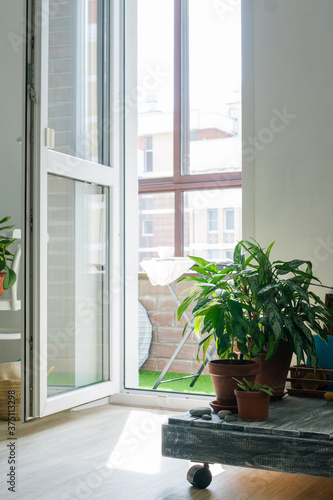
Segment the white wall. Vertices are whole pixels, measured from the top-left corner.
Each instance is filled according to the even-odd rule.
[[[23,208],[22,185],[23,172],[22,165],[22,146],[21,142],[23,121],[23,81],[23,56],[25,48],[23,41],[24,11],[24,0],[19,0],[0,0],[0,66],[1,70],[0,91],[0,171],[1,175],[0,190],[0,219],[8,215],[12,216],[11,222],[18,228],[22,228],[22,212]],[[0,362],[13,360],[20,357],[20,341],[1,341]],[[0,311],[0,327],[10,326],[14,328],[20,328],[20,313],[6,312]]]
[[[253,236],[263,245],[276,241],[273,257],[278,259],[299,258],[313,261],[315,274],[326,284],[333,286],[333,125],[333,4],[332,0],[255,0],[244,0],[244,24],[243,42],[244,52],[243,77],[244,84],[243,178],[243,237]],[[253,136],[257,141],[256,146],[251,145]],[[285,118],[277,118],[282,114]]]

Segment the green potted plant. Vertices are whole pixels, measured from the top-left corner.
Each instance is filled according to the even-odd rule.
[[[260,363],[260,368],[256,381],[274,386],[274,398],[283,397],[285,383],[292,355],[294,352],[297,360],[297,367],[308,359],[315,371],[318,362],[318,358],[313,333],[317,334],[327,344],[327,328],[332,325],[332,312],[313,290],[317,288],[325,288],[317,277],[313,275],[311,262],[298,259],[287,261],[278,260],[271,262],[270,253],[274,243],[265,250],[254,240],[243,239],[237,244],[234,253],[234,264],[238,272],[235,276],[238,286],[247,297],[247,303],[259,311],[258,321],[259,329],[254,330],[251,334],[253,340],[249,355]]]
[[[215,371],[218,365],[227,365],[229,370],[233,363],[237,365],[243,363],[245,359],[255,360],[259,365],[259,372],[256,378],[257,382],[273,386],[275,398],[283,397],[286,379],[293,353],[295,353],[298,365],[307,358],[315,369],[317,362],[317,355],[313,335],[314,331],[327,343],[326,328],[332,324],[331,320],[332,312],[313,290],[314,286],[323,288],[321,282],[313,275],[311,262],[297,259],[290,261],[270,261],[270,255],[274,242],[265,250],[256,241],[243,239],[235,247],[233,262],[226,266],[219,267],[213,263],[197,257],[191,257],[194,262],[192,269],[198,274],[181,279],[195,282],[178,309],[178,320],[187,308],[194,305],[192,316],[195,321],[195,332],[204,336],[199,345],[203,350],[203,360],[210,342],[214,339],[219,360],[210,361],[208,365],[211,374],[220,377]],[[235,346],[240,354],[236,355]],[[231,375],[238,377],[237,372]]]
[[[179,306],[177,313],[178,320],[189,307],[194,305],[192,316],[195,332],[204,336],[198,346],[203,349],[203,359],[205,359],[207,350],[211,341],[215,341],[217,354],[219,358],[208,362],[208,366],[217,399],[211,404],[215,410],[224,409],[235,410],[237,406],[234,391],[236,384],[233,377],[247,377],[250,381],[254,382],[259,367],[257,362],[250,359],[250,344],[251,336],[258,328],[258,313],[249,302],[234,277],[239,273],[234,265],[220,267],[199,257],[190,257],[194,262],[192,270],[197,271],[196,275],[183,278],[179,281],[190,281],[194,283],[188,295]],[[189,323],[184,326],[185,331]]]
[[[16,280],[16,274],[11,268],[9,264],[13,261],[13,255],[8,248],[15,242],[15,239],[0,234],[0,295],[2,295],[4,291],[11,288],[14,284]],[[13,225],[6,225],[6,222],[12,217],[8,216],[0,220],[0,231],[8,230],[13,228]]]
[[[245,378],[242,381],[235,379],[237,383],[237,387],[235,390],[239,417],[244,420],[265,420],[269,414],[269,409],[270,399],[273,394],[272,388],[267,385],[263,385],[259,383],[253,384]]]

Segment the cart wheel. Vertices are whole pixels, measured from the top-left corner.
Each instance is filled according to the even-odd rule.
[[[187,475],[187,479],[189,483],[196,487],[200,489],[204,489],[209,486],[212,480],[212,475],[209,469],[208,463],[202,466],[200,465],[195,465],[191,467],[188,471]]]

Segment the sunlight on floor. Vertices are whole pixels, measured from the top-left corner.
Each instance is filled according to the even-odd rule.
[[[127,420],[123,430],[109,458],[107,465],[108,468],[148,474],[156,474],[160,472],[161,468],[161,425],[167,422],[167,416],[162,414],[132,410]]]

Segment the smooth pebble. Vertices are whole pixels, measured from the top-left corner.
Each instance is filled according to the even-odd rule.
[[[209,414],[204,414],[203,416],[202,414],[202,419],[205,420],[212,420],[212,416]]]
[[[190,414],[193,416],[201,417],[204,415],[210,415],[211,413],[211,409],[208,407],[198,407],[190,410]]]
[[[225,421],[228,422],[236,421],[239,419],[234,415],[226,415],[224,418]]]
[[[229,410],[221,410],[218,412],[218,416],[222,419],[227,415],[231,415],[233,413]]]

